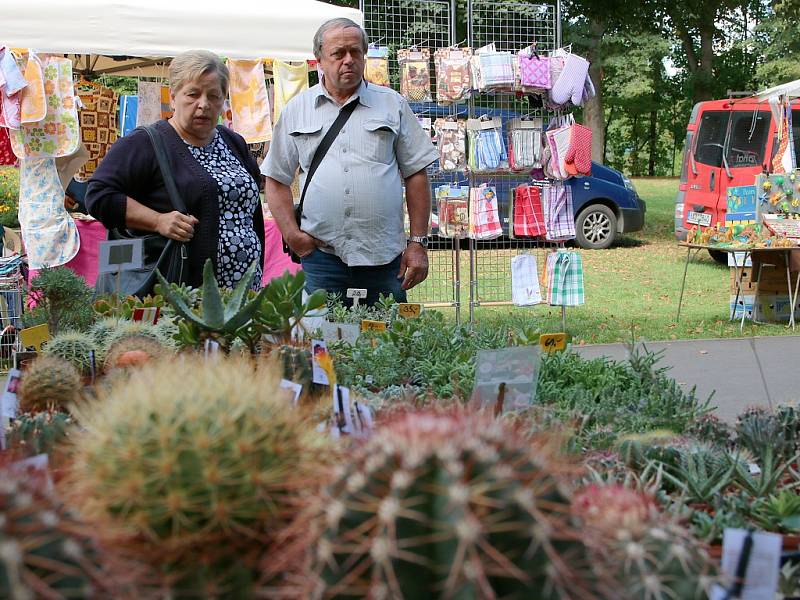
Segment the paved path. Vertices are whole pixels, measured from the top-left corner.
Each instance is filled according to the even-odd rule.
[[[767,407],[800,401],[800,336],[786,336],[707,340],[688,340],[664,342],[645,342],[645,346],[652,351],[665,350],[659,365],[672,367],[668,374],[687,389],[696,384],[699,398],[705,398],[715,390],[712,403],[717,406],[717,415],[731,422],[746,406],[759,405]],[[629,354],[623,343],[602,345],[574,346],[574,350],[586,358],[606,357],[616,360],[625,360]]]

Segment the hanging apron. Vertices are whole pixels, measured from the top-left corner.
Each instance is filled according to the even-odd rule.
[[[20,128],[10,132],[13,150],[18,157],[23,159],[34,158],[55,158],[70,155],[76,150],[80,142],[80,134],[72,78],[72,64],[70,60],[62,57],[48,57],[44,69],[44,86],[48,113],[42,121],[35,123],[22,124]]]
[[[27,85],[21,92],[21,113],[20,117],[21,123],[36,123],[45,119],[47,112],[47,104],[45,92],[44,74],[41,63],[37,55],[31,51],[28,53],[23,72]]]
[[[264,75],[264,68],[261,60],[238,60],[228,59],[228,65],[230,76],[230,100],[233,129],[243,137],[250,144],[272,140],[272,132],[270,116],[271,112]]]
[[[26,159],[21,161],[20,176],[20,197],[18,214],[24,243],[27,251],[29,265],[31,269],[60,266],[70,261],[78,253],[80,246],[79,234],[75,223],[64,207],[64,191],[61,185],[54,158]]]

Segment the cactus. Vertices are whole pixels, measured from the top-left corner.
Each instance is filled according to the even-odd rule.
[[[71,363],[55,355],[43,355],[36,358],[23,372],[18,391],[20,403],[20,409],[24,412],[35,412],[55,410],[67,410],[71,404],[79,399],[82,385],[81,380],[81,375]]]
[[[310,351],[305,348],[288,345],[282,345],[272,351],[271,355],[275,355],[282,370],[282,376],[286,379],[302,385],[304,395],[313,389],[312,368],[312,359]]]
[[[713,566],[703,546],[681,527],[660,514],[653,499],[644,494],[619,485],[589,485],[574,496],[573,511],[585,524],[585,533],[601,542],[594,546],[593,565],[598,572],[612,574],[616,582],[612,596],[619,600],[650,600],[658,599],[693,600],[705,599],[713,580]]]
[[[143,364],[152,360],[156,360],[166,357],[169,353],[168,349],[153,337],[141,335],[127,335],[116,340],[108,347],[105,357],[103,368],[106,372],[118,367],[124,367]],[[136,353],[135,356],[129,353]]]
[[[0,583],[0,598],[12,600],[32,600],[36,598],[79,599],[94,597],[98,591],[94,553],[87,530],[73,519],[65,510],[45,489],[44,483],[32,475],[16,470],[0,470]]]
[[[768,410],[758,407],[753,407],[746,410],[737,417],[735,428],[737,445],[750,451],[758,458],[763,460],[767,452],[776,456],[789,456],[792,444],[788,443],[784,436],[784,427],[778,417]]]
[[[690,425],[687,431],[688,435],[695,437],[701,441],[723,447],[727,447],[731,443],[732,433],[730,426],[714,415],[709,413],[700,416]]]
[[[528,598],[547,599],[591,596],[586,547],[570,523],[569,502],[561,478],[566,471],[550,449],[537,444],[502,422],[462,412],[438,413],[409,413],[377,430],[366,444],[356,450],[322,497],[318,514],[318,539],[314,540],[310,581],[316,579],[313,598]]]
[[[96,352],[97,348],[93,339],[89,334],[73,331],[69,331],[60,334],[49,340],[43,348],[44,355],[54,356],[59,357],[71,363],[79,371],[81,375],[86,376],[91,373],[91,352]]]
[[[62,445],[68,434],[68,429],[72,421],[68,413],[54,411],[48,411],[35,414],[23,413],[16,418],[6,435],[9,450],[18,455],[27,456],[32,456],[45,453],[52,456]]]
[[[108,317],[96,321],[89,330],[89,334],[94,341],[95,347],[101,351],[108,346],[108,338],[119,328],[121,321],[115,317]]]
[[[202,342],[206,339],[214,339],[226,352],[236,337],[237,332],[252,320],[261,303],[267,288],[263,288],[254,298],[248,298],[248,292],[257,268],[257,261],[252,263],[232,292],[225,299],[216,279],[210,258],[204,265],[202,302],[200,314],[189,306],[182,295],[171,288],[158,271],[157,274],[162,292],[178,316],[183,320],[181,332],[186,334],[189,338],[196,337],[198,342]]]
[[[76,416],[86,431],[71,440],[73,461],[65,478],[72,502],[101,534],[114,538],[114,547],[156,568],[178,588],[176,595],[208,589],[209,581],[214,582],[223,597],[235,597],[232,580],[251,581],[265,544],[289,516],[299,487],[319,478],[318,470],[328,454],[326,440],[310,428],[279,392],[279,376],[273,364],[256,372],[248,362],[222,358],[209,363],[195,356],[180,356],[173,360],[147,364],[108,389],[100,388],[97,402],[81,405]]]

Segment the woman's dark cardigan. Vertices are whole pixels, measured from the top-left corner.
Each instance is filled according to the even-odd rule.
[[[104,224],[107,229],[125,228],[127,196],[158,212],[165,213],[173,210],[149,136],[143,129],[137,129],[113,144],[90,180],[86,196],[86,206],[90,214]],[[191,154],[185,143],[166,120],[155,123],[155,127],[161,134],[176,186],[190,213],[199,220],[192,240],[187,244],[190,274],[188,284],[198,288],[202,282],[202,272],[206,259],[211,259],[216,269],[219,223],[219,206],[216,182]],[[253,177],[260,189],[262,180],[257,163],[249,151],[245,141],[239,134],[219,125],[218,130],[231,151]],[[264,223],[260,201],[253,215],[253,227],[262,247],[262,266],[264,255]]]

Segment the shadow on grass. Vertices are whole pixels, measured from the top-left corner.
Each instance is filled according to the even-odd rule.
[[[617,238],[611,247],[614,248],[629,248],[642,247],[650,244],[650,241],[632,237],[622,236]]]

